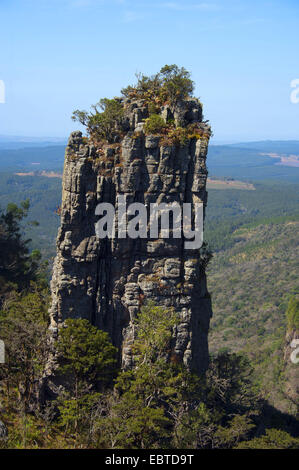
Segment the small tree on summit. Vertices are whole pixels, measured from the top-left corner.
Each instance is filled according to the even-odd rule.
[[[123,116],[123,108],[121,102],[116,99],[103,98],[96,104],[92,106],[93,112],[91,112],[76,110],[73,112],[72,119],[79,122],[84,126],[86,126],[89,134],[99,139],[104,139],[112,143],[116,132],[117,125],[119,125]]]
[[[133,97],[145,99],[155,99],[162,104],[167,101],[171,104],[174,104],[178,101],[192,95],[194,88],[194,83],[190,77],[190,73],[183,66],[181,68],[174,64],[170,65],[166,65],[160,69],[160,72],[152,76],[148,76],[141,74],[137,74],[137,84],[134,86],[130,86],[121,90],[122,94],[126,97]]]
[[[194,82],[190,78],[190,73],[183,67],[180,68],[176,65],[166,65],[161,68],[159,75],[161,77],[161,81],[162,85],[161,94],[165,96],[166,100],[169,99],[170,103],[175,103],[181,99],[183,99],[192,94],[194,90]]]
[[[152,76],[147,76],[143,74],[137,74],[137,84],[133,86],[129,86],[121,90],[123,97],[110,99],[106,98],[102,99],[96,104],[92,106],[91,112],[76,110],[73,112],[72,119],[79,122],[86,127],[89,135],[99,141],[105,141],[108,143],[112,143],[116,142],[122,132],[122,121],[124,116],[125,104],[124,98],[135,99],[142,99],[148,108],[149,114],[154,116],[154,130],[162,128],[164,124],[162,118],[158,116],[161,111],[161,107],[166,103],[174,105],[179,101],[192,95],[194,88],[194,83],[190,77],[190,73],[183,67],[173,64],[171,65],[166,65],[156,74]]]

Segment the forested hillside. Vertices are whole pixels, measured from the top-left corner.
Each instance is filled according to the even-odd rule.
[[[285,374],[284,351],[287,322],[286,314],[288,303],[291,297],[299,294],[298,272],[299,268],[299,241],[298,237],[299,221],[295,219],[284,222],[270,221],[263,223],[244,226],[234,231],[231,235],[233,246],[215,254],[208,271],[208,282],[213,304],[213,316],[209,338],[210,350],[212,354],[220,351],[243,352],[250,358],[254,367],[256,383],[260,386],[264,396],[278,408],[296,413],[296,407],[284,397],[285,382],[289,379]]]
[[[298,182],[299,176],[299,141],[262,141],[227,145],[211,145],[209,149],[208,160],[208,167],[210,176],[233,178],[248,181],[261,181],[267,179],[285,182]]]
[[[283,184],[276,182],[255,183],[256,191],[246,191],[228,190],[222,191],[210,190],[205,236],[214,254],[208,270],[208,283],[213,305],[213,316],[209,337],[210,353],[225,351],[243,351],[250,359],[254,367],[256,384],[261,387],[265,396],[280,409],[291,411],[296,414],[296,407],[285,395],[285,389],[288,378],[285,374],[284,349],[287,325],[286,314],[289,299],[299,293],[298,275],[299,267],[298,245],[299,207],[298,184]]]

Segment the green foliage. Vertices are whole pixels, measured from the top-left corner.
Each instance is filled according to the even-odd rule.
[[[20,221],[21,233],[24,232],[22,236],[24,240],[31,239],[32,241],[28,243],[29,250],[34,249],[39,249],[45,259],[55,256],[55,240],[60,220],[55,211],[61,202],[61,178],[48,177],[44,176],[21,176],[11,173],[0,173],[0,207],[6,207],[9,202],[12,201],[19,206],[23,199],[30,199],[30,206],[27,217]],[[34,226],[26,222],[26,220],[38,220],[39,226]],[[55,152],[48,156],[55,161]],[[39,161],[33,153],[32,161]],[[41,148],[41,155],[44,148]]]
[[[152,101],[148,103],[148,111],[150,117],[153,114],[158,114],[160,110],[160,107],[154,102]]]
[[[295,296],[292,296],[289,301],[287,312],[286,311],[288,329],[294,329],[299,330],[299,298]]]
[[[7,447],[13,449],[36,448],[42,445],[43,441],[42,436],[42,430],[34,416],[27,414],[23,414],[19,420],[15,424],[14,428],[10,432],[8,438]],[[1,440],[0,442],[0,449],[1,447]]]
[[[22,236],[22,228],[21,224],[24,218],[27,217],[29,208],[29,200],[21,202],[20,206],[12,203],[8,204],[7,208],[5,212],[0,212],[0,279],[5,280],[5,283],[15,284],[20,288],[24,288],[29,286],[31,280],[37,278],[37,273],[40,259],[39,252],[35,251],[31,256],[28,245],[31,240],[24,240]],[[0,289],[0,296],[2,291],[5,290],[5,284],[3,283]]]
[[[252,439],[252,440],[239,443],[236,448],[241,449],[299,449],[299,438],[292,437],[289,433],[278,429],[267,429],[265,435]]]
[[[178,322],[178,315],[171,309],[166,310],[162,307],[156,306],[152,303],[149,303],[142,308],[136,320],[137,339],[134,344],[134,350],[138,358],[138,362],[144,364],[149,362],[153,362],[164,357],[166,353],[170,351],[170,343],[173,329]]]
[[[143,400],[134,394],[125,394],[121,399],[115,400],[112,396],[108,407],[96,421],[96,436],[97,447],[104,448],[147,449],[154,448],[159,448],[162,444],[167,445],[170,435],[169,430],[170,420],[165,415],[163,409],[145,406]]]
[[[97,104],[92,106],[93,111],[89,112],[77,110],[73,112],[72,119],[75,121],[79,121],[82,125],[87,127],[87,130],[90,135],[97,140],[106,140],[110,143],[114,142],[117,138],[119,129],[123,116],[123,106],[120,100],[116,99],[109,99],[105,98],[100,100]]]
[[[224,405],[232,411],[234,407],[239,405],[241,400],[245,400],[244,404],[250,401],[252,395],[251,384],[252,368],[248,359],[245,355],[224,353],[216,356],[211,362],[207,375],[207,379],[211,386],[214,400]]]
[[[279,429],[267,429],[263,437],[259,434],[265,423],[256,389],[261,388],[264,397],[273,399],[272,393],[277,393],[283,379],[283,353],[281,347],[285,332],[285,314],[290,295],[298,293],[297,223],[295,215],[298,204],[298,189],[296,185],[270,186],[266,184],[256,186],[256,191],[210,191],[207,227],[223,250],[214,255],[208,279],[213,298],[214,316],[210,338],[212,350],[230,349],[238,351],[246,349],[254,369],[251,376],[251,365],[238,355],[223,354],[212,360],[205,382],[195,377],[178,364],[173,354],[170,334],[176,323],[160,328],[165,334],[165,345],[161,339],[146,338],[152,352],[147,355],[137,340],[135,370],[120,373],[113,393],[104,391],[101,396],[90,390],[88,379],[80,389],[77,398],[72,394],[63,396],[57,404],[61,416],[49,424],[44,417],[39,419],[33,414],[34,388],[32,384],[40,380],[46,350],[39,346],[38,342],[45,344],[47,319],[46,296],[37,301],[36,294],[40,297],[41,288],[37,285],[37,292],[27,287],[25,293],[13,292],[11,286],[5,296],[1,316],[1,333],[5,331],[10,368],[9,374],[1,365],[1,418],[8,426],[10,439],[8,445],[12,447],[100,447],[153,448],[157,447],[190,448],[230,447],[249,448],[298,448],[298,439]],[[6,204],[9,194],[3,192],[17,188],[19,192],[14,200],[18,204],[31,188],[33,180],[10,175],[2,185],[1,202]],[[41,200],[41,206],[47,202],[50,186],[32,188],[33,204]],[[47,225],[42,223],[42,234],[49,231]],[[43,186],[52,179],[41,178]],[[32,257],[38,262],[39,255],[32,253]],[[282,404],[282,398],[276,396],[276,402]],[[51,209],[47,205],[47,218]],[[24,401],[28,404],[24,413]],[[160,352],[155,352],[156,343]]]
[[[215,414],[215,410],[210,410],[208,406],[202,402],[194,401],[193,406],[186,411],[182,406],[177,415],[174,430],[173,441],[172,443],[174,448],[194,449],[199,448],[211,448],[211,441],[217,428],[216,422],[219,418],[219,413]]]
[[[188,141],[188,134],[186,128],[180,127],[176,127],[173,125],[168,128],[167,133],[162,141],[162,144],[167,145],[177,145],[175,146],[185,145]]]
[[[133,98],[147,98],[155,96],[159,93],[161,86],[159,75],[157,74],[150,77],[145,75],[139,72],[136,76],[137,80],[137,84],[133,86],[129,86],[121,90],[122,95],[126,97]]]
[[[60,355],[60,365],[59,370],[68,382],[62,395],[58,397],[57,404],[60,415],[58,424],[60,428],[64,430],[65,435],[74,435],[79,444],[88,443],[93,423],[93,416],[96,412],[101,395],[94,390],[101,388],[102,392],[111,384],[116,371],[116,349],[112,346],[108,334],[91,325],[86,319],[67,319],[63,327],[60,331],[57,343],[57,349]]]
[[[192,383],[197,380],[180,365],[169,361],[172,330],[178,320],[177,315],[171,311],[149,304],[141,309],[141,311],[136,322],[136,339],[134,344],[135,368],[129,371],[120,372],[115,385],[118,396],[112,396],[108,401],[107,406],[97,423],[98,430],[97,432],[102,446],[106,446],[128,448],[157,448],[171,445],[173,422],[173,416],[178,414],[186,397],[195,387]],[[190,383],[190,392],[187,388]]]
[[[0,315],[1,337],[5,344],[5,364],[1,366],[0,373],[0,378],[5,386],[8,397],[13,389],[18,391],[18,403],[21,409],[26,411],[34,402],[36,398],[35,384],[41,379],[46,360],[47,344],[48,312],[47,314],[49,295],[48,289],[41,290],[38,286],[32,283],[30,290],[24,293],[11,292],[9,297],[6,300]]]
[[[248,437],[256,427],[251,418],[258,413],[258,400],[252,389],[250,378],[251,371],[246,359],[237,355],[223,355],[213,360],[206,380],[191,373],[178,361],[173,361],[170,347],[172,330],[179,320],[174,313],[150,304],[141,309],[136,325],[135,368],[119,374],[115,386],[115,393],[101,402],[99,416],[95,423],[96,430],[94,439],[98,447],[147,448],[195,448],[232,447]]]
[[[187,125],[186,127],[176,126],[174,120],[168,120],[167,123],[164,120],[159,114],[153,113],[155,114],[150,114],[149,118],[145,119],[144,130],[146,134],[158,134],[162,136],[161,143],[163,145],[168,145],[183,146],[187,144],[192,139],[207,139],[210,137],[210,133],[206,132],[205,134],[197,123]]]
[[[63,359],[60,369],[61,373],[73,375],[78,388],[79,383],[86,382],[91,384],[98,382],[103,385],[110,381],[116,370],[116,348],[112,346],[108,334],[91,325],[89,321],[84,319],[66,319],[64,326],[60,331],[57,343],[57,349]]]
[[[296,413],[296,406],[287,396],[285,392],[286,386],[291,387],[291,379],[284,361],[285,338],[287,322],[286,313],[290,297],[298,292],[298,221],[292,216],[278,220],[259,224],[259,218],[252,223],[243,225],[231,233],[232,246],[214,254],[213,259],[208,268],[209,291],[212,297],[213,313],[209,336],[209,345],[211,353],[219,353],[222,348],[248,355],[254,369],[253,374],[255,386],[261,390],[262,396],[273,405],[282,409],[289,413]],[[218,222],[219,232],[226,220]],[[268,200],[268,189],[264,197]],[[273,201],[276,196],[273,189]],[[262,203],[258,208],[264,208]]]
[[[190,77],[190,73],[185,68],[174,65],[166,65],[162,67],[159,73],[149,77],[142,74],[137,74],[137,84],[134,86],[130,86],[121,90],[123,95],[126,97],[135,98],[140,98],[149,101],[153,99],[158,103],[162,104],[167,101],[171,104],[174,104],[180,100],[192,95],[194,88],[194,84]]]
[[[269,153],[275,153],[279,155],[290,155],[298,154],[298,142],[292,145],[291,142],[266,142],[229,145],[210,145],[208,158],[209,164],[210,175],[214,177],[225,177],[232,178],[244,181],[259,181],[270,180],[267,182],[281,187],[288,182],[298,183],[299,173],[299,168],[277,165],[278,160],[268,156]],[[263,155],[260,153],[265,153],[268,155]]]
[[[164,120],[160,115],[156,114],[151,114],[150,117],[145,120],[144,130],[146,134],[159,134],[165,129],[166,125],[165,121]]]
[[[86,320],[66,320],[66,326],[60,331],[59,350],[64,356],[60,371],[75,378],[74,387],[61,394],[56,403],[59,416],[52,414],[50,409],[41,414],[36,411],[35,416],[22,406],[20,414],[15,416],[11,411],[4,416],[4,421],[9,422],[9,439],[5,445],[15,447],[56,447],[145,449],[166,448],[233,448],[244,444],[245,449],[266,445],[255,435],[262,417],[259,398],[252,386],[251,367],[246,358],[236,354],[222,354],[212,360],[206,377],[199,377],[191,373],[175,356],[172,347],[172,333],[179,321],[178,316],[171,310],[149,304],[143,307],[135,323],[136,338],[134,352],[135,367],[119,373],[113,391],[106,387],[111,375],[110,370],[115,364],[115,350],[111,345],[106,334],[95,328]],[[275,430],[274,434],[267,433],[267,446],[291,448],[298,446],[298,440],[285,433]],[[44,324],[44,314],[38,315],[38,307],[31,298],[27,298],[22,316],[38,324]],[[10,315],[19,318],[16,302],[12,302]],[[102,384],[102,393],[94,392],[94,384],[99,379]],[[29,385],[35,382],[38,376],[30,375]],[[39,356],[44,356],[43,351],[39,351]],[[19,409],[14,406],[14,413]]]
[[[41,256],[39,250],[29,251],[29,240],[23,240],[23,219],[27,217],[29,209],[29,201],[25,200],[20,205],[9,203],[5,212],[0,213],[0,269],[1,273],[0,292],[0,324],[1,338],[5,345],[5,364],[1,364],[0,371],[0,400],[3,407],[3,400],[7,410],[12,410],[14,424],[5,445],[19,447],[27,447],[27,441],[37,440],[37,429],[34,418],[27,415],[37,409],[38,400],[37,385],[41,380],[44,370],[47,352],[48,307],[49,291],[41,267]]]
[[[209,200],[206,213],[205,238],[215,251],[231,248],[238,240],[233,234],[237,229],[242,228],[248,229],[256,227],[261,224],[269,225],[274,224],[280,224],[295,220],[299,220],[299,196],[298,185],[284,183],[283,187],[277,183],[264,182],[263,184],[259,183],[255,183],[256,190],[252,191],[238,190],[234,189],[226,190],[209,189]]]
[[[219,426],[215,434],[215,439],[219,441],[220,447],[231,448],[237,445],[241,441],[245,440],[253,429],[256,427],[252,420],[246,415],[237,415],[232,418],[227,427]]]
[[[140,74],[137,77],[137,84],[134,88],[130,86],[122,90],[123,95],[127,97],[140,98],[145,99],[148,105],[149,118],[145,121],[145,132],[149,134],[159,134],[166,128],[166,124],[163,119],[159,114],[162,104],[168,101],[169,103],[174,104],[192,94],[194,86],[188,71],[175,65],[165,65],[158,74],[151,77]],[[91,112],[77,110],[72,114],[72,119],[79,122],[86,127],[89,134],[94,140],[99,142],[104,140],[110,143],[117,142],[122,132],[122,122],[124,115],[124,106],[123,99],[110,99],[104,98],[94,105]],[[182,133],[174,131],[173,139],[183,140]],[[184,141],[188,138],[184,135]]]
[[[192,139],[200,140],[204,140],[209,139],[210,135],[210,131],[205,131],[201,128],[199,123],[192,123],[187,125],[186,127],[176,126],[174,121],[168,121],[166,129],[164,129],[164,133],[163,138],[161,142],[164,145],[170,145],[183,146],[187,144]]]
[[[98,393],[89,393],[87,392],[83,395],[78,397],[60,396],[57,402],[59,414],[58,426],[63,429],[65,433],[76,435],[78,431],[81,435],[80,442],[84,442],[84,435],[87,429],[90,433],[90,427],[92,422],[93,414],[99,401],[101,395]]]
[[[172,103],[176,103],[178,101],[191,95],[194,90],[194,84],[190,78],[190,74],[184,67],[180,68],[176,65],[166,65],[161,68],[159,75],[161,80],[162,87],[161,94]]]

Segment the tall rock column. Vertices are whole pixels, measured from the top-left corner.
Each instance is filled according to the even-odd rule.
[[[173,353],[189,367],[200,373],[208,366],[208,332],[211,313],[211,304],[206,285],[205,266],[198,250],[185,249],[184,240],[172,238],[145,239],[115,238],[96,239],[95,225],[99,217],[95,215],[96,206],[101,202],[108,202],[117,208],[117,198],[121,195],[125,196],[127,203],[140,202],[148,207],[152,203],[190,202],[207,202],[206,183],[207,174],[206,159],[210,129],[202,120],[201,104],[198,100],[190,98],[180,102],[174,110],[165,105],[161,113],[166,119],[170,117],[181,126],[196,123],[201,135],[190,136],[183,144],[176,145],[159,135],[144,135],[144,119],[148,117],[147,109],[142,100],[124,100],[125,114],[125,132],[119,142],[99,148],[93,145],[79,132],[72,132],[67,146],[63,178],[63,188],[61,214],[61,224],[57,239],[57,254],[54,265],[52,283],[51,330],[54,339],[59,335],[59,328],[67,318],[84,318],[110,334],[113,344],[119,348],[122,367],[130,367],[133,363],[131,347],[134,337],[134,321],[143,303],[149,300],[160,306],[173,307],[180,317],[173,339]]]

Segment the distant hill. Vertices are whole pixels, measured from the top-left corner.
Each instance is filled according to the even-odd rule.
[[[33,239],[32,247],[40,249],[46,257],[55,255],[55,241],[60,220],[59,216],[55,212],[61,203],[61,178],[51,178],[44,176],[19,176],[12,173],[8,173],[0,172],[0,209],[6,208],[7,204],[11,202],[19,204],[22,201],[28,198],[30,201],[30,210],[29,219],[39,221],[39,227],[26,226],[26,237]]]
[[[0,149],[0,171],[29,170],[46,170],[61,169],[63,165],[65,149],[65,145],[60,145],[42,146],[38,146],[15,149]]]
[[[208,205],[206,210],[205,233],[205,238],[214,251],[218,251],[229,248],[234,245],[235,241],[230,234],[243,225],[262,223],[270,218],[281,221],[290,217],[296,216],[299,220],[299,183],[295,184],[288,182],[281,183],[275,180],[266,182],[254,182],[255,191],[235,189],[208,189]]]
[[[254,142],[223,145],[210,145],[208,155],[207,163],[210,177],[231,177],[236,179],[249,181],[270,179],[299,182],[299,141],[263,141],[261,142]],[[297,156],[298,162],[298,166],[294,166],[294,156]],[[273,158],[273,154],[276,154],[276,158]],[[289,157],[292,156],[291,159],[281,157]],[[293,160],[291,163],[287,160]]]
[[[299,140],[276,141],[269,140],[265,141],[246,142],[234,144],[230,144],[227,146],[232,147],[243,148],[256,150],[262,152],[273,152],[289,154],[299,152]]]
[[[10,136],[0,135],[0,149],[22,149],[28,147],[40,147],[61,145],[65,145],[67,142],[67,138],[51,138],[47,137],[43,138],[39,138],[19,136]]]
[[[208,155],[207,163],[210,177],[219,178],[233,178],[237,180],[251,182],[265,179],[295,182],[299,182],[299,141],[264,141],[262,142],[254,142],[224,145],[210,145]],[[0,136],[0,171],[25,171],[62,170],[63,165],[66,142],[31,140],[23,140],[9,141]],[[298,167],[293,163],[298,155]],[[294,166],[287,166],[290,154],[292,161],[288,163]],[[280,156],[285,156],[284,161],[280,161]]]

